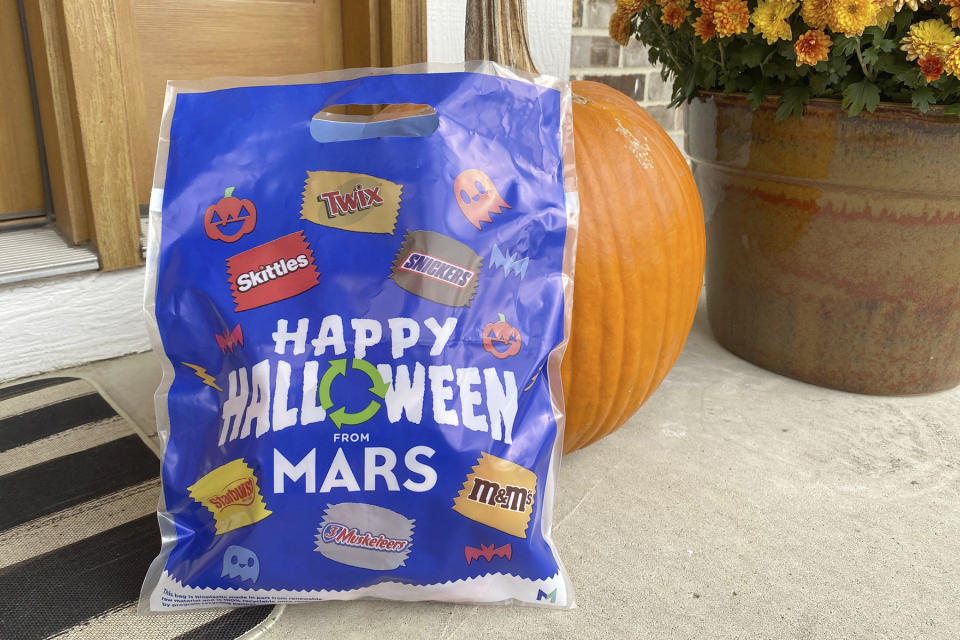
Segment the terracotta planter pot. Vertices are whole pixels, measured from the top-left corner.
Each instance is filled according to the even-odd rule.
[[[911,108],[882,105],[876,113],[849,118],[834,101],[814,102],[802,116],[776,125],[772,102],[753,113],[744,97],[711,95],[690,104],[688,147],[704,203],[708,236],[706,278],[709,322],[719,343],[740,357],[778,373],[828,387],[872,394],[917,394],[947,389],[960,384],[960,145],[960,119],[940,113],[923,116]]]

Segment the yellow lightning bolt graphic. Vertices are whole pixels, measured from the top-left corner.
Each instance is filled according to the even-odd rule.
[[[532,388],[532,387],[536,381],[539,376],[540,373],[543,365],[541,365],[541,366],[536,373],[530,383],[527,387],[523,389],[523,392],[525,392]]]
[[[204,367],[184,362],[180,363],[195,370],[195,375],[201,379],[204,384],[221,392],[223,390],[215,383],[215,378],[208,373]]]

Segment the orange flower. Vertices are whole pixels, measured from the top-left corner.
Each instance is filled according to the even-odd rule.
[[[805,64],[812,66],[816,65],[819,61],[825,61],[829,58],[829,54],[832,44],[832,39],[822,30],[816,29],[814,30],[809,30],[798,38],[794,48],[797,55],[796,65],[799,67]]]
[[[841,33],[848,37],[861,36],[866,28],[876,24],[879,8],[872,0],[843,0],[835,3],[830,22],[830,26],[833,31]]]
[[[701,38],[702,42],[706,42],[716,35],[716,28],[712,18],[712,14],[703,14],[696,19],[694,23],[694,33]]]
[[[648,4],[649,0],[616,0],[617,10],[627,14],[631,17],[639,12]]]
[[[928,83],[938,80],[941,76],[945,68],[944,60],[935,56],[922,57],[918,60],[918,64]]]
[[[716,28],[717,35],[724,37],[744,33],[748,30],[750,21],[750,11],[745,0],[724,0],[716,3],[712,18]]]
[[[704,43],[716,36],[716,26],[714,22],[715,0],[694,0],[694,6],[702,13],[694,22],[694,33],[699,36]]]
[[[950,26],[938,19],[931,19],[912,24],[907,36],[901,40],[901,49],[907,53],[907,60],[911,61],[923,57],[944,57],[954,45],[956,37]]]
[[[806,24],[816,29],[823,29],[829,23],[833,9],[831,5],[831,0],[803,0],[801,11],[801,15]]]
[[[627,46],[629,42],[631,29],[631,21],[632,15],[618,8],[611,16],[608,29],[610,37],[623,46]]]
[[[684,0],[667,2],[663,8],[663,12],[661,18],[662,22],[676,28],[680,28],[690,13],[687,7],[689,3]]]
[[[950,8],[948,14],[952,22],[952,26],[956,28],[960,26],[960,0],[941,0],[942,4]]]
[[[946,56],[944,62],[944,67],[947,72],[956,77],[960,78],[960,38],[958,38],[957,43]]]
[[[787,22],[796,10],[799,3],[794,0],[760,0],[751,17],[751,21],[754,26],[754,32],[760,34],[768,44],[774,44],[781,39],[792,40],[792,30],[790,24]]]

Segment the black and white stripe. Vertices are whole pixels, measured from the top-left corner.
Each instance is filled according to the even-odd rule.
[[[136,616],[136,602],[145,572],[159,550],[160,539],[155,512],[160,489],[158,459],[131,427],[88,382],[73,378],[47,378],[0,389],[0,638],[29,640],[55,637],[71,639],[123,640],[178,638],[199,640],[241,637],[272,617],[270,606],[224,611],[204,611],[168,616]]]

